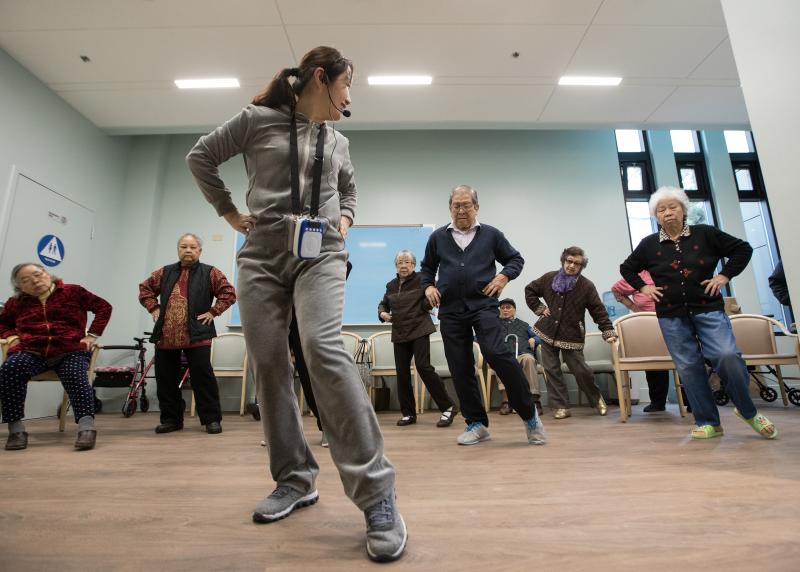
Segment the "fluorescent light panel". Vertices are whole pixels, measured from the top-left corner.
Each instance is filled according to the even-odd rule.
[[[432,82],[432,76],[421,75],[419,76],[385,76],[368,76],[368,85],[430,85]]]
[[[597,86],[615,86],[619,85],[623,78],[619,77],[588,76],[562,76],[559,80],[559,85]]]
[[[203,89],[226,88],[236,88],[241,87],[237,78],[207,78],[205,79],[178,79],[174,81],[175,85],[181,89]]]

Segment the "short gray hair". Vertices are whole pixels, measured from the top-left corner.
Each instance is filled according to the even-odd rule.
[[[32,265],[50,276],[51,281],[55,282],[61,279],[51,273],[41,264],[33,262],[24,262],[14,266],[11,272],[11,284],[14,291],[14,295],[18,296],[22,294],[22,290],[18,287],[17,277],[18,273],[24,268]]]
[[[478,194],[476,190],[470,186],[461,184],[463,185],[458,185],[452,189],[450,195],[448,204],[452,206],[452,199],[455,194],[465,192],[469,194],[474,205],[478,206]]]
[[[684,219],[689,212],[690,202],[688,197],[684,190],[680,188],[671,186],[662,186],[652,194],[649,200],[649,209],[652,216],[656,216],[656,210],[659,203],[664,200],[676,200],[681,203],[684,213]]]
[[[203,246],[203,242],[201,238],[197,235],[196,234],[187,232],[187,233],[182,234],[179,238],[177,242],[178,246],[182,240],[187,237],[191,237],[196,240],[201,250]]]
[[[398,260],[401,256],[407,256],[411,258],[412,263],[416,266],[416,258],[414,254],[414,253],[409,250],[404,249],[399,251],[396,255],[394,261],[396,265]]]

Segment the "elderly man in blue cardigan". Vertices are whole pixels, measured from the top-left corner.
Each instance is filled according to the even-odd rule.
[[[481,402],[481,394],[476,376],[472,345],[476,335],[484,357],[505,385],[511,405],[523,420],[529,444],[541,445],[545,443],[545,434],[532,399],[528,382],[520,365],[503,340],[501,324],[498,311],[498,297],[508,282],[520,274],[525,260],[497,228],[477,222],[479,207],[477,191],[466,185],[459,185],[451,191],[449,205],[452,222],[434,231],[428,241],[421,267],[421,284],[431,305],[439,308],[440,327],[446,357],[467,426],[457,440],[460,445],[473,445],[490,439],[488,418]],[[504,267],[498,274],[496,268],[498,262]]]

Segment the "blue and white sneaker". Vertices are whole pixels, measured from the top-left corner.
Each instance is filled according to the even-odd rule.
[[[534,408],[534,416],[527,421],[523,420],[525,426],[528,443],[532,445],[544,445],[546,442],[546,436],[542,422],[535,407]]]
[[[491,436],[486,426],[479,422],[473,422],[468,424],[464,432],[457,437],[457,441],[459,445],[472,445],[477,444],[483,441],[489,440]]]

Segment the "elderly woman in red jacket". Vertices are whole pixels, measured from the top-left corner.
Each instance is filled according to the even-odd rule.
[[[22,422],[28,381],[32,377],[49,369],[55,370],[71,402],[79,429],[74,448],[81,450],[92,449],[97,441],[94,420],[94,395],[87,376],[91,348],[108,323],[113,308],[108,302],[78,285],[66,284],[49,274],[43,266],[33,263],[22,263],[13,268],[11,278],[15,295],[7,301],[0,315],[0,337],[8,339],[9,357],[0,367],[0,399],[3,420],[8,424],[9,433],[5,450],[21,450],[27,447],[28,435]],[[87,311],[93,312],[95,316],[87,331]]]

